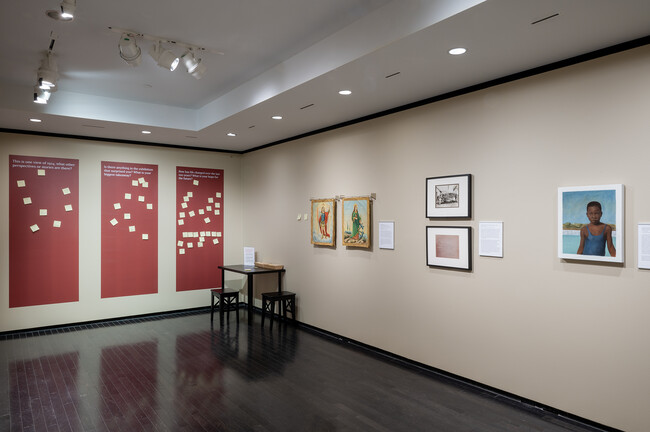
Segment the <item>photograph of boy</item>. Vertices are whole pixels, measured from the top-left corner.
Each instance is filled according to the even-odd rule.
[[[592,201],[587,204],[587,210],[586,215],[589,220],[589,224],[582,226],[580,233],[580,243],[576,254],[589,255],[605,256],[605,246],[607,246],[610,256],[615,257],[616,253],[612,238],[612,227],[601,222],[602,212],[602,205],[597,201]]]

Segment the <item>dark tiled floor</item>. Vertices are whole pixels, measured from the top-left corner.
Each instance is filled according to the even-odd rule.
[[[159,317],[10,335],[0,336],[0,431],[276,431],[280,432],[295,431],[495,431],[594,431],[550,416],[543,417],[425,374],[403,367],[303,330],[284,325],[261,329],[257,314],[253,326],[246,325],[246,314],[241,312],[239,324],[232,314],[227,325],[221,327],[217,318],[212,329],[209,314],[202,311]]]

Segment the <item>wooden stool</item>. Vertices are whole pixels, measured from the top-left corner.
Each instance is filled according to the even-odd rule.
[[[239,320],[239,291],[229,290],[221,288],[211,289],[211,321],[213,321],[214,310],[217,305],[219,308],[220,322],[223,322],[223,317],[224,311],[228,313],[232,310],[236,311],[237,320]]]
[[[264,326],[264,321],[266,312],[270,312],[270,327],[272,328],[274,317],[275,302],[281,302],[282,316],[286,321],[287,317],[287,312],[291,312],[293,321],[295,324],[295,318],[296,310],[295,299],[296,293],[285,291],[262,293],[262,326]],[[277,313],[280,314],[280,309]]]

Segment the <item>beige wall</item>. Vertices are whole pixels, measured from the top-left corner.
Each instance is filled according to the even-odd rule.
[[[286,288],[298,294],[298,317],[303,322],[607,425],[630,431],[650,430],[650,338],[646,337],[650,322],[650,271],[636,269],[637,223],[650,221],[650,188],[648,164],[650,157],[650,46],[622,53],[248,154],[243,159],[243,244],[256,247],[258,260],[286,265]],[[625,265],[564,261],[557,258],[557,187],[603,184],[625,184]],[[311,246],[309,221],[297,221],[297,214],[309,212],[309,198],[374,194],[372,250],[345,249],[338,238],[336,250]],[[425,177],[471,173],[474,181],[473,219],[469,221],[436,221],[425,219]],[[460,225],[473,227],[474,270],[470,273],[431,268],[425,265],[425,227],[429,225]],[[478,221],[504,221],[504,259],[478,257]],[[395,250],[378,250],[376,233],[378,220],[395,220]]]
[[[241,155],[146,146],[0,133],[0,202],[4,203],[0,211],[0,331],[31,328],[182,309],[209,305],[210,295],[204,290],[176,292],[175,256],[176,166],[224,169],[224,258],[226,262],[240,260],[242,244]],[[9,308],[8,209],[8,158],[9,154],[79,159],[80,189],[79,193],[80,251],[80,297],[78,302],[27,307]],[[100,195],[101,187],[100,163],[104,160],[158,165],[159,205],[158,294],[101,299],[100,273],[101,265]]]

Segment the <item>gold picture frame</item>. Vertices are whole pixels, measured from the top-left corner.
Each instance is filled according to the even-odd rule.
[[[342,199],[342,245],[350,247],[354,247],[369,248],[371,235],[371,205],[369,197],[351,197]]]
[[[315,245],[336,247],[336,199],[311,199],[311,243]]]

